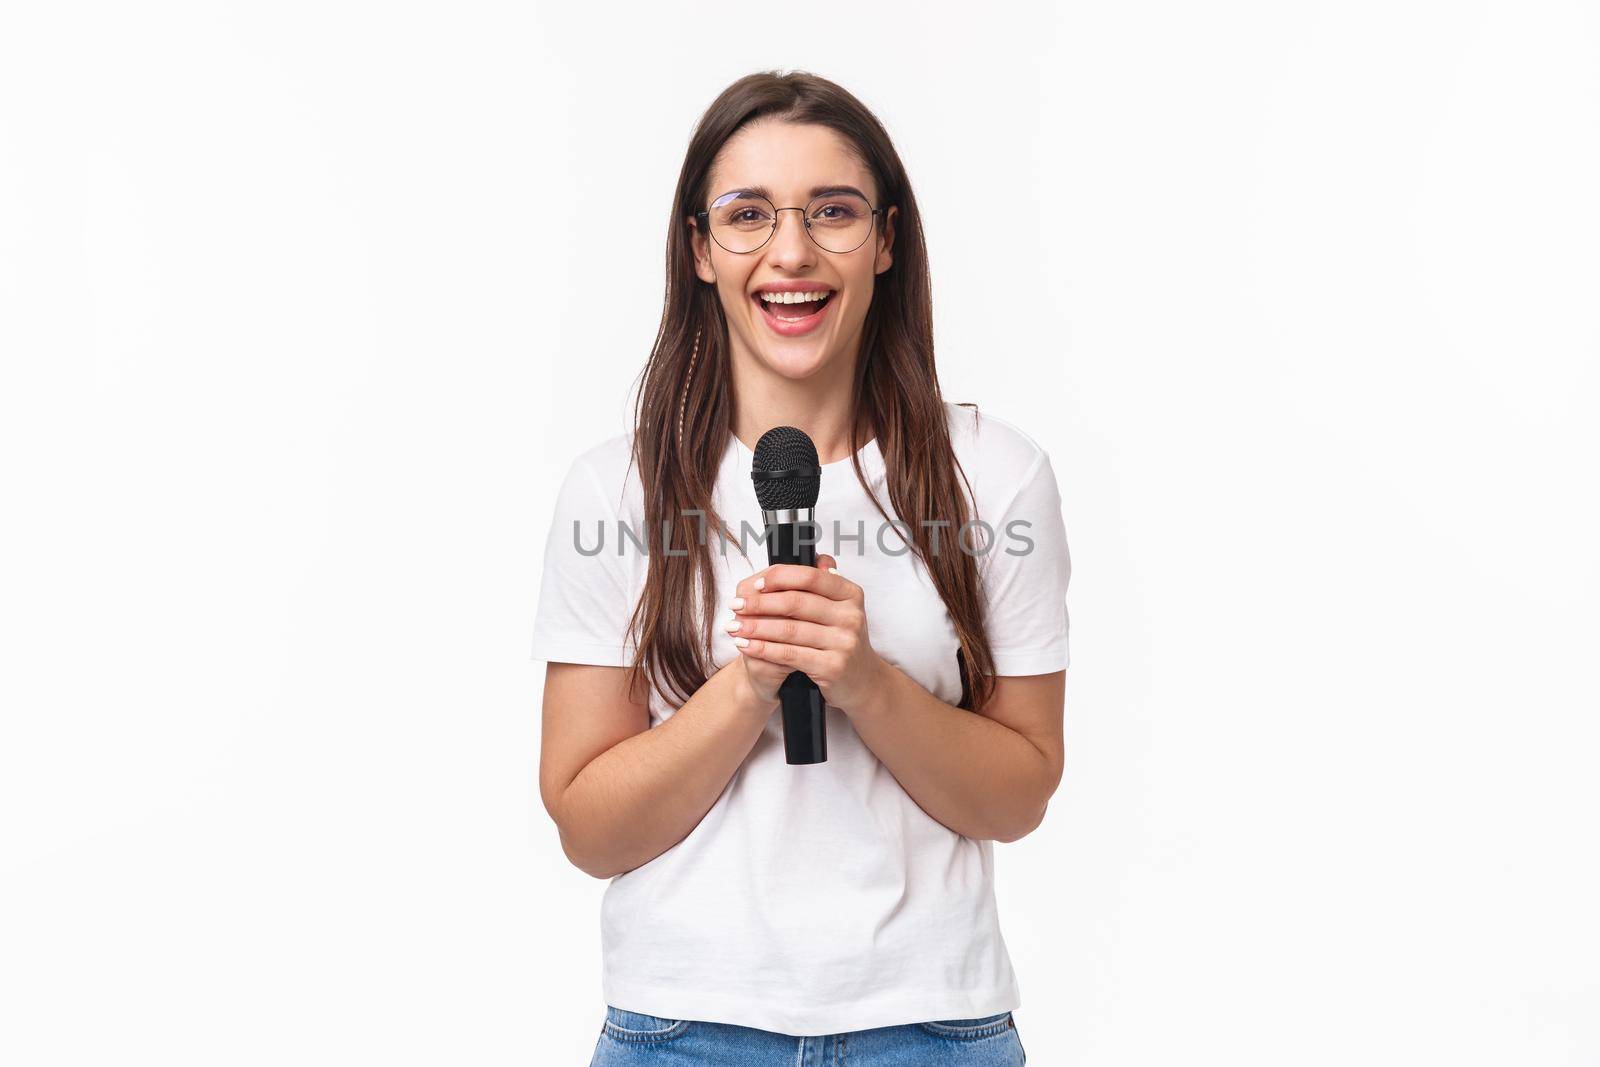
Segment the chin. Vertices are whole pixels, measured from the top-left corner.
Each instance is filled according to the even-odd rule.
[[[773,372],[791,380],[804,380],[823,370],[830,362],[830,352],[820,347],[802,351],[785,351],[780,348],[767,347],[760,352],[761,361]]]

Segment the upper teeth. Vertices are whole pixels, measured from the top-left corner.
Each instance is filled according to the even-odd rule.
[[[820,300],[829,294],[827,290],[807,293],[791,292],[761,292],[759,296],[762,301],[780,303],[793,303]]]

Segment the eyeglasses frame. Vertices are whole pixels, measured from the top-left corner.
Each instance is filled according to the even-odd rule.
[[[737,252],[721,244],[709,224],[709,209],[697,212],[694,216],[704,228],[704,232],[720,247],[731,254],[754,254],[766,246],[777,233],[781,211],[792,210],[801,212],[805,235],[820,249],[830,254],[841,255],[850,254],[862,247],[871,238],[877,227],[875,217],[886,212],[890,205],[870,207],[869,217],[875,221],[869,228],[868,233],[858,245],[845,252],[836,252],[821,245],[811,230],[811,222],[806,211],[816,200],[838,195],[834,193],[814,197],[803,207],[773,207],[773,221],[766,239],[759,245],[745,252]],[[728,194],[723,193],[713,199],[713,204]],[[771,204],[764,196],[758,198]]]

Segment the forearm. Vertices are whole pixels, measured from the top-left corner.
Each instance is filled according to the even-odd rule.
[[[922,809],[933,818],[958,833],[977,840],[1015,841],[1039,825],[1053,786],[1047,760],[1029,739],[996,721],[942,701],[896,667],[885,663],[883,684],[874,687],[872,698],[847,712],[858,735]]]
[[[736,658],[718,671],[668,719],[617,744],[592,760],[565,789],[557,806],[556,818],[564,849],[575,864],[596,878],[609,878],[649,862],[687,836],[716,801],[761,734],[776,704],[763,704],[749,688],[743,666]]]

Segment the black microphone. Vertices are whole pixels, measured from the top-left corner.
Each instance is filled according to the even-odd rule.
[[[813,513],[820,487],[820,466],[814,443],[806,433],[791,426],[778,426],[764,433],[754,449],[751,475],[764,522],[769,564],[800,564],[815,567],[818,535]],[[792,671],[779,688],[787,764],[814,764],[826,761],[825,703],[818,687],[803,671]]]

